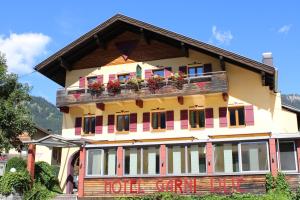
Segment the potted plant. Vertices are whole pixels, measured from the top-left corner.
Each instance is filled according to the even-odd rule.
[[[110,95],[115,95],[120,93],[121,91],[121,86],[119,80],[112,80],[114,81],[109,81],[107,85],[107,90]]]
[[[155,75],[151,77],[147,80],[147,86],[150,92],[154,94],[155,94],[157,90],[159,90],[162,86],[162,85],[164,78],[161,77],[157,75]]]
[[[137,91],[141,88],[140,87],[141,80],[136,77],[131,77],[126,83],[128,88]]]
[[[176,73],[171,76],[172,84],[172,85],[176,87],[177,89],[182,90],[183,86],[186,82],[184,78],[184,74],[182,73]]]
[[[93,82],[89,84],[88,83],[88,88],[92,96],[97,96],[101,94],[102,94],[102,93],[104,90],[104,85],[101,83],[97,81],[95,81]]]

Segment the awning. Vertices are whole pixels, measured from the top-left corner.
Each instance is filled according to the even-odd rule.
[[[33,144],[45,146],[50,147],[76,147],[83,146],[88,143],[90,143],[90,140],[83,138],[75,139],[71,139],[65,138],[59,135],[56,135],[53,134],[49,135],[37,140],[25,141],[22,143],[27,144]]]

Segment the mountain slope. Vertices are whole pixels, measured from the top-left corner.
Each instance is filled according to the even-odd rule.
[[[287,95],[282,94],[282,104],[289,105],[294,107],[300,109],[300,95],[296,94],[285,94]]]
[[[42,128],[46,129],[51,129],[51,132],[58,134],[61,134],[62,124],[62,115],[58,109],[57,110],[56,106],[49,102],[45,99],[41,97],[32,96],[31,102],[27,105],[32,115],[33,119],[33,120],[36,124]]]

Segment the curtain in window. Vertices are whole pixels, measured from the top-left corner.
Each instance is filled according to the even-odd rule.
[[[181,158],[182,160],[181,155],[181,146],[173,146],[173,164],[172,162],[173,166],[173,174],[181,174],[181,165],[182,163]]]
[[[114,149],[109,149],[108,154],[108,175],[115,175],[116,169],[116,150]]]
[[[224,166],[225,164],[224,172],[227,173],[232,173],[233,171],[233,165],[232,150],[232,145],[230,144],[224,144]]]
[[[101,151],[103,150],[89,150],[88,153],[88,174],[91,175],[100,175],[101,173]]]
[[[149,147],[148,150],[148,174],[156,174],[156,148],[154,147]]]
[[[132,175],[137,175],[137,163],[138,161],[137,148],[131,148],[130,151],[130,169],[129,174]]]
[[[268,163],[267,144],[266,142],[262,143],[243,143],[241,144],[242,158],[242,167],[243,171],[262,171],[269,170]]]
[[[191,173],[194,174],[200,173],[199,172],[199,149],[198,145],[192,145],[190,146],[190,150],[191,160],[190,158],[191,164]]]
[[[294,143],[292,142],[280,142],[279,145],[280,157],[279,155],[281,170],[284,171],[293,171],[297,169],[296,166],[295,158],[295,154]]]

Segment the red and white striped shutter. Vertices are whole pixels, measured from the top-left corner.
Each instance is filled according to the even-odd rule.
[[[101,84],[103,83],[103,75],[98,75],[97,78],[97,82]]]
[[[116,79],[116,74],[109,74],[109,81],[112,81]]]
[[[129,131],[132,132],[136,132],[137,130],[137,113],[131,113],[130,116],[130,122]]]
[[[227,127],[227,107],[220,107],[219,110],[219,126],[222,127]]]
[[[249,105],[244,107],[245,109],[245,121],[246,125],[254,125],[254,112],[253,105]]]
[[[169,130],[174,130],[174,111],[167,111],[166,114],[166,129]]]
[[[82,125],[82,118],[80,117],[76,117],[75,120],[75,135],[81,135]]]
[[[108,115],[108,133],[114,133],[115,129],[114,124],[115,124],[115,120],[114,117],[115,119],[114,115]]]
[[[181,125],[181,129],[188,129],[188,110],[181,110],[180,113],[180,119]]]
[[[151,77],[152,75],[152,70],[151,69],[147,69],[146,71],[145,69],[145,79],[147,79]]]
[[[212,128],[214,127],[214,123],[213,119],[214,121],[213,114],[213,108],[206,108],[205,111],[205,127],[208,128]]]
[[[85,88],[86,77],[80,77],[79,80],[79,88]]]
[[[102,134],[103,128],[103,116],[96,116],[95,131],[96,134]]]
[[[148,112],[144,113],[143,114],[143,131],[150,131],[150,113]]]

